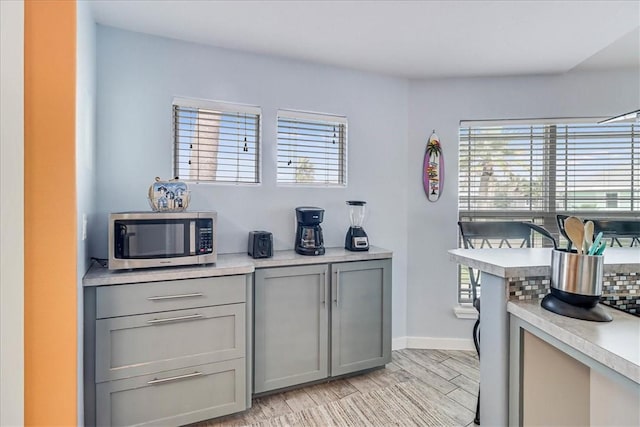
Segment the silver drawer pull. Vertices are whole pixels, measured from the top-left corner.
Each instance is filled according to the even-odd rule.
[[[161,379],[154,379],[148,382],[149,385],[155,385],[173,381],[181,380],[185,379],[200,376],[204,374],[201,372],[197,372],[197,371],[192,373],[178,376]]]
[[[151,324],[160,324],[170,322],[175,322],[180,321],[191,320],[200,318],[205,317],[201,314],[196,314],[192,315],[182,316],[177,317],[162,319],[157,319],[149,320],[148,323]]]
[[[158,301],[172,299],[186,298],[203,296],[203,293],[192,293],[188,294],[172,295],[164,296],[160,296],[148,297],[147,299],[150,301]]]

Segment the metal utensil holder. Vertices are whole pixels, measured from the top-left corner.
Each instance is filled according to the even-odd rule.
[[[602,292],[603,269],[604,259],[603,255],[588,255],[562,250],[553,249],[551,259],[551,287],[561,291],[579,295],[590,296],[600,296]]]

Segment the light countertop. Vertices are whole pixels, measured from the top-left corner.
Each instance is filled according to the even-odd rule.
[[[97,286],[182,279],[221,276],[253,273],[256,268],[263,268],[318,264],[392,258],[392,252],[372,245],[368,251],[354,252],[348,251],[343,248],[326,248],[326,255],[314,256],[306,256],[298,254],[291,250],[275,251],[274,256],[270,258],[254,259],[244,253],[228,254],[219,254],[215,265],[149,268],[134,270],[109,270],[97,263],[93,264],[83,279],[83,286]]]
[[[639,384],[640,384],[640,318],[605,306],[602,307],[614,318],[611,322],[592,322],[570,318],[553,313],[541,307],[539,299],[531,301],[509,301],[506,310],[515,316],[547,333],[567,345]]]
[[[504,278],[542,276],[550,276],[551,248],[487,248],[485,249],[454,249],[449,251],[451,260],[458,263]],[[604,273],[629,273],[640,272],[640,247],[626,248],[608,247],[604,253]]]

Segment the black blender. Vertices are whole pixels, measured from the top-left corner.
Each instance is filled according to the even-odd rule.
[[[347,232],[345,239],[345,249],[352,251],[369,251],[369,243],[367,235],[363,228],[363,226],[365,215],[365,209],[366,201],[347,201],[346,203],[349,207],[349,211],[350,227]]]
[[[298,253],[304,255],[321,255],[325,254],[324,244],[322,230],[320,224],[323,220],[324,209],[315,207],[296,207],[296,211],[297,227],[296,231],[295,250]]]

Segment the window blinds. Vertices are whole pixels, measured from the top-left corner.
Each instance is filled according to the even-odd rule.
[[[346,160],[347,124],[346,117],[284,110],[279,110],[278,115],[277,168],[277,182],[281,184],[292,184],[338,186],[346,185]]]
[[[260,147],[260,109],[256,107],[199,101],[191,102],[187,101],[174,101],[173,109],[174,131],[174,174],[184,180],[205,182],[260,183],[259,163]]]
[[[582,213],[596,212],[620,214],[624,215],[640,211],[640,125],[625,123],[604,125],[590,124],[515,125],[480,127],[461,127],[459,153],[459,208],[461,216],[472,216],[496,212],[503,216],[517,217],[537,212],[545,216],[563,212]]]

